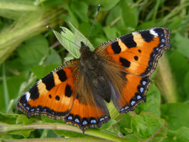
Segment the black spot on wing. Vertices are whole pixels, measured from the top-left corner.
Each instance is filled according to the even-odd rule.
[[[46,89],[49,91],[55,86],[53,74],[53,72],[51,72],[43,78],[41,79],[44,84],[46,85]]]
[[[66,74],[64,70],[60,70],[56,72],[58,75],[60,80],[63,82],[67,80],[67,78]]]
[[[129,48],[136,47],[136,43],[133,39],[133,35],[132,34],[128,34],[126,35],[125,35],[121,37],[120,38],[125,45]]]
[[[138,56],[134,56],[135,61],[138,61]]]
[[[118,42],[114,42],[112,45],[112,50],[113,50],[115,54],[119,54],[121,51],[121,49],[119,45],[118,46]]]
[[[29,91],[31,95],[30,94],[30,99],[33,99],[34,100],[38,98],[39,97],[39,93],[37,85],[37,83],[35,83],[29,90]]]
[[[72,93],[72,91],[70,85],[67,84],[65,90],[65,96],[70,97],[71,97]]]
[[[130,67],[131,62],[126,59],[122,58],[120,58],[120,62],[122,63],[122,66],[126,67]]]
[[[58,95],[54,98],[58,101],[60,100],[60,97]]]
[[[138,52],[141,53],[141,51],[142,50],[138,49]]]
[[[144,30],[146,31],[139,32],[144,40],[147,42],[149,42],[153,40],[154,36],[154,35],[151,34],[149,30]]]
[[[51,94],[49,94],[49,98],[52,98]]]

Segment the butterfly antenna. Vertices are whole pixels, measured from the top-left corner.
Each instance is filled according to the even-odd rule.
[[[70,42],[74,44],[78,47],[80,48],[80,46],[79,46],[75,43],[70,40],[59,33],[55,31],[55,30],[48,26],[46,27],[51,30],[55,33],[59,34],[60,36],[64,38]],[[65,31],[63,29],[62,31],[65,33]]]
[[[87,37],[87,39],[86,46],[88,41],[88,40],[92,30],[97,16],[100,9],[100,4],[99,4],[97,9],[95,17],[91,28],[89,33]]]

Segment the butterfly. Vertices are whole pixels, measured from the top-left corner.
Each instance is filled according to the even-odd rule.
[[[53,119],[63,119],[66,123],[78,126],[83,132],[88,128],[95,127],[99,127],[104,123],[108,122],[110,118],[109,112],[105,103],[106,101],[108,103],[112,100],[115,107],[120,113],[125,113],[129,111],[133,111],[138,104],[146,101],[146,93],[151,81],[150,78],[156,67],[159,58],[162,54],[164,50],[171,48],[170,41],[170,36],[171,32],[167,28],[159,27],[139,31],[128,34],[103,43],[96,48],[93,52],[82,41],[81,44],[80,51],[81,55],[79,59],[74,59],[66,62],[35,83],[33,86],[20,97],[17,103],[17,109],[26,114],[28,118],[34,115],[47,116]]]

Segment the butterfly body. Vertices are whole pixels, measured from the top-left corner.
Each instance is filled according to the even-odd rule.
[[[20,97],[17,104],[17,108],[23,112],[29,117],[36,115],[44,115],[54,119],[62,119],[67,123],[78,126],[84,133],[85,128],[95,127],[99,127],[110,119],[109,111],[106,106],[105,102],[109,103],[112,100],[117,110],[121,113],[125,113],[134,110],[135,107],[142,102],[146,101],[146,93],[151,81],[150,76],[155,69],[159,58],[162,54],[164,50],[172,48],[169,43],[170,31],[165,28],[153,28],[145,30],[131,33],[106,42],[100,45],[92,52],[82,41],[80,51],[81,55],[79,59],[76,59],[66,62],[43,78],[39,80],[39,81]]]

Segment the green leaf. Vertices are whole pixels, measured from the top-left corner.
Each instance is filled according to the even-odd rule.
[[[74,40],[74,41],[77,45],[81,45],[81,42],[84,42],[90,49],[92,52],[94,49],[94,47],[93,46],[87,38],[79,31],[70,23],[71,26],[74,33],[74,37],[75,35]]]
[[[79,27],[80,31],[76,31],[82,33],[83,35],[88,36],[89,34],[89,38],[90,39],[92,40],[94,37],[98,37],[99,33],[101,36],[102,32],[102,26],[100,22],[95,22],[93,27],[92,28],[92,23],[90,23],[82,22]],[[84,38],[84,41],[82,42],[86,43],[87,42],[87,38]],[[91,48],[92,51],[95,49]],[[90,36],[89,33],[90,31],[91,30]]]
[[[116,38],[116,29],[114,28],[104,27],[103,29],[108,40],[109,39],[110,40]]]
[[[91,28],[92,24],[87,22],[82,22],[79,26],[80,32],[87,36],[88,36],[89,33]],[[91,33],[92,35],[95,31],[94,26],[90,35],[91,37]],[[84,41],[82,42],[86,43],[86,41]],[[97,29],[100,30],[100,28]]]
[[[62,61],[60,55],[53,49],[51,49],[50,52],[50,54],[47,58],[44,63],[46,65],[54,64],[61,65],[62,63]]]
[[[0,112],[0,122],[3,123],[12,124],[16,124],[16,121],[18,117],[18,114],[7,114]]]
[[[169,57],[169,61],[172,73],[175,79],[176,84],[176,88],[178,91],[179,96],[176,98],[180,99],[177,101],[186,101],[186,95],[184,89],[184,78],[189,69],[189,65],[187,59],[181,55],[178,51],[173,51]]]
[[[121,17],[122,19],[121,14],[121,10],[120,5],[118,5],[113,8],[112,9],[108,15],[106,19],[106,25],[108,26],[115,27],[119,27],[124,26],[122,22],[121,21]]]
[[[182,20],[181,16],[175,16],[173,21],[172,21],[168,27],[168,29],[172,30],[171,31],[179,28],[182,24]],[[176,38],[176,40],[177,40],[177,39]]]
[[[40,79],[44,77],[46,75],[52,71],[59,66],[57,65],[51,64],[47,66],[43,65],[39,65],[32,68],[31,71]]]
[[[94,46],[97,47],[101,44],[107,41],[107,38],[105,36],[101,35],[97,37],[92,41],[94,42]]]
[[[17,125],[19,123],[23,123],[24,125],[31,124],[37,121],[32,118],[28,118],[25,114],[22,114],[18,116],[16,121]]]
[[[25,137],[22,136],[9,134],[7,133],[0,133],[0,140],[3,141],[12,141],[16,139],[21,139]]]
[[[132,138],[135,138],[137,137],[138,140],[143,140],[147,139],[153,141],[159,141],[163,139],[166,135],[167,130],[167,126],[165,121],[156,117],[153,115],[152,114],[143,112],[139,115],[134,115],[136,116],[132,117],[131,124],[131,128],[135,135],[135,136],[133,135],[132,134]],[[128,137],[130,137],[131,139],[131,136],[128,135]],[[127,138],[127,136],[125,137]]]
[[[178,33],[175,35],[175,41],[174,45],[176,46],[178,51],[184,56],[188,58],[189,58],[189,48],[188,47],[189,43],[189,39],[184,37]]]
[[[88,22],[88,15],[87,14],[88,10],[88,6],[85,2],[79,1],[75,1],[75,2],[71,4],[71,10],[80,18],[81,18],[82,21]]]
[[[79,46],[76,42],[75,44],[74,38],[74,34],[68,29],[64,27],[61,27],[63,31],[63,33],[62,31],[60,35],[58,32],[57,32],[53,30],[53,32],[58,40],[66,50],[70,53],[75,57],[78,58],[80,55],[79,50],[80,44]],[[76,44],[77,46],[74,45]]]
[[[130,27],[135,28],[137,26],[138,22],[138,16],[139,14],[137,9],[134,5],[133,1],[131,0],[123,1],[123,0],[118,4],[120,4],[121,12],[121,21],[124,23],[125,27]]]
[[[143,23],[136,28],[136,31],[142,30],[154,27],[154,22],[153,21],[150,21]]]
[[[173,104],[165,104],[161,106],[161,112],[162,118],[166,120],[168,123],[170,131],[171,130],[176,130],[182,127],[183,126],[189,127],[189,122],[188,124],[189,116],[189,104],[175,103],[171,103]]]
[[[112,125],[116,124],[118,122],[115,120],[111,120],[113,119],[110,120],[106,123],[101,126],[101,129],[108,129],[110,131],[112,129]]]
[[[82,134],[83,133],[72,132],[72,131],[58,130],[54,130],[54,131],[56,134],[65,136],[70,138],[79,137],[90,137],[90,136]]]
[[[100,11],[106,11],[110,10],[115,6],[117,5],[120,0],[114,0],[110,2],[109,0],[105,0],[101,1],[103,0],[98,0],[98,3],[97,4],[101,3],[100,4],[101,6]],[[95,2],[97,2],[96,0]]]
[[[68,13],[62,14],[63,18],[70,28],[71,26],[70,27],[69,22],[74,23],[74,24],[78,29],[79,25],[79,22],[76,15],[74,13],[70,8],[71,7],[67,4],[63,5],[63,6],[67,11],[68,9]]]
[[[117,5],[120,0],[114,0],[110,2],[109,0],[94,0],[96,1],[92,0],[85,1],[87,4],[92,5],[95,7],[95,5],[97,9],[97,7],[100,3],[100,13],[102,11],[106,11],[110,10]]]
[[[29,129],[25,130],[17,130],[7,132],[10,134],[18,135],[22,135],[26,138],[29,136],[32,131],[35,131],[32,129]]]
[[[126,29],[132,29],[136,27],[138,23],[138,14],[139,16],[137,8],[135,7],[132,1],[133,0],[129,0],[127,1],[120,1],[119,5],[115,6],[110,12],[108,16],[106,21],[106,25],[114,27],[124,27],[123,31],[126,31]],[[121,32],[124,34],[127,32]]]
[[[11,77],[8,79],[7,80],[7,85],[9,97],[10,100],[12,99],[13,99],[17,98],[21,84],[25,81],[27,81],[29,74],[29,72],[27,71],[25,71],[16,76]],[[6,111],[5,109],[4,95],[1,95],[0,103],[0,107],[1,111],[5,112]],[[0,94],[4,94],[3,85],[4,84],[0,84]],[[9,103],[9,107],[11,107],[10,105],[14,105],[11,102],[11,100]],[[9,108],[6,108],[8,110]]]
[[[1,131],[8,134],[12,134],[23,135],[24,137],[28,137],[30,133],[32,130],[10,130],[9,132],[9,128],[12,129],[10,128],[15,126],[11,125],[12,124],[16,124],[17,120],[21,119],[19,118],[21,117],[17,114],[5,114],[0,112],[0,123],[1,121],[0,126]],[[23,123],[27,122],[23,119],[22,120],[23,120]]]
[[[181,128],[175,131],[171,131],[170,129],[167,135],[167,138],[162,141],[163,142],[174,142],[172,141],[177,142],[188,142],[189,138],[189,128],[185,127],[181,127]]]
[[[62,33],[61,31],[61,35],[57,32],[53,30],[53,31],[55,35],[59,41],[69,53],[71,53],[74,57],[78,58],[80,57],[80,53],[79,50],[81,46],[81,41],[85,43],[85,41],[87,42],[87,46],[89,46],[89,47],[93,52],[94,48],[90,42],[83,36],[85,35],[82,35],[70,22],[70,26],[71,24],[73,31],[74,29],[74,35],[71,31],[64,27],[61,27],[63,31]]]
[[[47,55],[49,47],[48,49],[48,43],[44,36],[40,35],[38,35],[36,36],[31,38],[25,42],[26,43],[20,46],[19,47],[17,51],[18,52],[20,64],[22,65],[21,68],[28,69],[30,69],[36,65],[38,65],[41,60]]]
[[[52,123],[60,123],[65,124],[65,122],[61,119],[56,120],[48,117],[46,116],[41,116],[41,117],[43,121],[49,123],[47,122]]]
[[[187,100],[189,100],[189,86],[188,88],[189,82],[189,71],[188,71],[185,76],[184,79],[184,89],[186,93]]]

